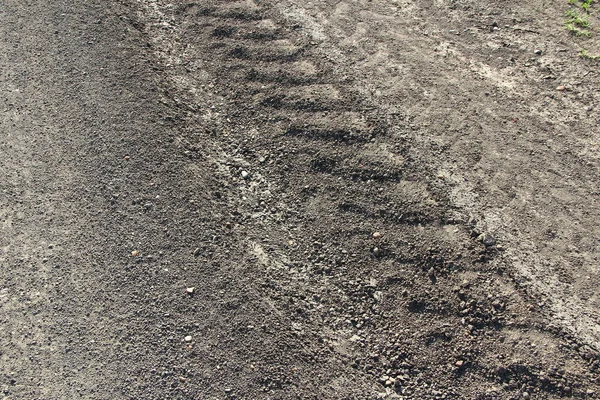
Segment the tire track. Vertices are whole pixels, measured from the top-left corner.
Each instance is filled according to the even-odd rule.
[[[464,398],[467,393],[481,393],[480,382],[498,383],[515,381],[538,393],[568,395],[562,382],[581,386],[582,375],[565,373],[545,381],[535,375],[547,367],[530,353],[525,361],[509,365],[486,357],[487,352],[523,355],[523,350],[510,344],[506,337],[518,337],[520,341],[559,341],[556,328],[545,326],[542,318],[527,311],[530,300],[487,263],[497,250],[475,240],[469,226],[449,217],[450,203],[428,178],[428,169],[410,159],[410,145],[395,124],[394,116],[382,114],[334,64],[319,55],[309,37],[301,34],[302,27],[279,23],[279,16],[269,2],[239,1],[199,1],[192,3],[180,2],[164,10],[158,21],[176,33],[175,37],[161,36],[162,28],[147,28],[161,59],[166,54],[179,54],[169,78],[178,98],[192,110],[186,118],[197,122],[210,117],[217,127],[213,142],[187,137],[181,140],[198,141],[197,146],[214,146],[214,156],[233,173],[249,170],[249,180],[237,182],[226,194],[233,208],[232,217],[239,229],[238,240],[246,242],[266,274],[256,278],[273,307],[293,320],[294,331],[319,344],[320,357],[333,357],[352,366],[357,373],[381,384],[381,390],[415,398],[440,392],[447,398]],[[205,104],[205,97],[194,92],[201,87],[215,92],[218,106]],[[278,390],[291,383],[266,379],[261,385]],[[573,356],[570,352],[553,351],[551,358],[559,363]],[[517,316],[527,313],[530,317],[525,322]],[[423,375],[437,379],[427,384]],[[520,376],[509,371],[528,370]]]

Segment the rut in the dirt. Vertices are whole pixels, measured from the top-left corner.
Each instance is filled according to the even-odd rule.
[[[517,398],[525,393],[534,398],[586,397],[597,388],[598,356],[544,320],[531,297],[513,284],[510,270],[489,263],[501,249],[477,239],[479,233],[466,221],[449,218],[451,208],[424,158],[416,157],[405,115],[385,112],[366,99],[351,68],[310,38],[303,25],[290,22],[277,13],[284,1],[259,1],[61,0],[7,0],[2,7],[0,74],[3,87],[0,153],[0,392],[8,398],[246,399]]]
[[[585,394],[587,375],[599,365],[593,357],[581,361],[584,369],[568,372],[559,367],[565,360],[579,357],[570,346],[577,343],[567,336],[565,347],[553,349],[540,359],[539,352],[523,346],[564,340],[559,329],[548,325],[531,307],[526,294],[517,291],[503,270],[491,269],[486,262],[498,251],[494,245],[485,245],[475,239],[479,234],[467,222],[449,219],[449,204],[426,166],[410,159],[410,144],[402,115],[385,115],[365,99],[341,66],[319,54],[301,26],[289,26],[268,2],[228,1],[181,2],[164,10],[177,36],[176,45],[160,34],[160,24],[146,26],[145,31],[154,41],[157,53],[176,53],[179,60],[178,78],[170,81],[179,99],[183,98],[188,110],[203,109],[193,94],[193,86],[208,83],[224,101],[219,111],[226,116],[217,129],[229,135],[217,139],[232,157],[225,163],[234,170],[250,169],[252,180],[238,184],[245,201],[240,201],[236,192],[227,192],[228,201],[238,205],[232,217],[238,225],[248,228],[239,240],[248,241],[257,262],[262,265],[265,295],[309,337],[321,344],[317,360],[336,356],[377,383],[390,394],[455,398],[497,395],[496,384],[509,393],[527,391],[544,396],[568,396]],[[184,138],[200,148],[205,138],[188,135]],[[293,383],[286,380],[281,388],[266,384],[266,390],[278,390]],[[200,121],[193,111],[185,117],[190,121]]]

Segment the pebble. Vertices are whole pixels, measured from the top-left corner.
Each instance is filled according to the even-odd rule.
[[[183,339],[187,342],[191,342],[192,340],[192,336],[188,336],[190,335],[187,336]]]
[[[375,247],[373,250],[373,254],[376,256],[379,256],[381,254],[381,250],[379,248]]]
[[[196,248],[193,252],[193,255],[196,257],[200,255],[201,251],[201,249],[200,248]]]
[[[455,365],[458,367],[462,367],[464,365],[464,361],[463,360],[460,360],[456,361]]]
[[[490,247],[495,245],[496,244],[496,240],[492,235],[488,234],[481,234],[478,238],[486,247]]]
[[[374,236],[372,237],[376,239],[381,237],[382,236],[380,232],[375,232],[371,235]]]
[[[563,85],[561,85],[557,87],[556,90],[559,91],[565,91],[566,89],[567,88]]]
[[[137,250],[135,250],[131,252],[131,255],[134,257],[136,257],[141,253]]]
[[[541,53],[543,52],[539,49],[535,49],[537,50],[534,50],[534,54],[539,55],[543,54]]]
[[[246,171],[242,171],[241,174],[242,178],[244,179],[248,179],[249,175],[250,174]]]
[[[195,290],[195,287],[188,287],[187,289],[186,287],[186,292],[190,294],[193,294]]]
[[[522,398],[525,399],[530,399],[530,394],[527,392],[523,392],[522,394]]]

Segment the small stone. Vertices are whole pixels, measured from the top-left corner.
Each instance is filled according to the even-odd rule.
[[[495,245],[496,244],[496,240],[492,235],[488,234],[481,234],[478,238],[478,240],[482,242],[486,247],[490,247]]]
[[[427,275],[431,278],[435,276],[435,270],[432,266],[428,271]]]
[[[555,89],[558,91],[564,91],[566,90],[566,86],[562,85],[559,86]]]
[[[464,365],[464,361],[463,360],[459,360],[455,362],[455,365],[458,367],[462,367]]]
[[[201,249],[200,248],[196,248],[193,252],[193,254],[196,258],[197,257],[200,255],[201,251]]]
[[[193,294],[195,290],[195,287],[188,287],[187,289],[186,287],[186,292],[190,294]]]
[[[586,394],[588,395],[592,395],[596,392],[595,391],[591,389],[587,389]]]
[[[241,174],[242,178],[244,179],[248,179],[249,175],[250,174],[246,171],[242,171]]]
[[[381,254],[381,250],[377,247],[376,246],[373,250],[373,254],[376,256],[379,256]]]
[[[525,399],[530,399],[530,394],[527,392],[523,392],[522,394],[522,398]]]
[[[381,237],[382,236],[380,232],[375,232],[371,235],[374,236],[372,237],[376,239]]]
[[[539,49],[535,49],[537,50],[534,50],[534,54],[539,55],[543,54],[541,53],[543,52]]]
[[[137,250],[135,250],[131,252],[131,254],[134,258],[135,257],[139,256],[140,252]]]
[[[192,340],[192,336],[188,336],[190,335],[187,336],[183,339],[187,342],[191,342]]]

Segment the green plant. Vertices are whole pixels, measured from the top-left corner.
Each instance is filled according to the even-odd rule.
[[[583,58],[591,60],[600,61],[600,54],[596,54],[596,55],[591,54],[585,49],[584,49],[580,51],[579,56]]]
[[[576,26],[578,26],[582,28],[589,28],[590,26],[589,20],[587,16],[583,15],[581,15],[577,12],[573,10],[567,10],[566,15],[568,18],[566,22],[568,24],[572,24]]]
[[[583,0],[581,6],[585,11],[589,13],[589,9],[594,0]]]
[[[579,37],[587,37],[591,36],[591,32],[587,30],[581,29],[580,29],[572,23],[568,22],[565,23],[565,28],[570,32],[576,36]]]
[[[580,5],[582,9],[589,13],[589,10],[592,4],[595,0],[568,0],[568,2],[569,4],[577,6]]]

